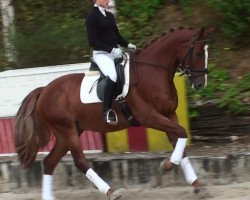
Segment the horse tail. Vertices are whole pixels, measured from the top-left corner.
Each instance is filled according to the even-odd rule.
[[[21,105],[16,115],[16,120],[14,132],[14,136],[16,151],[17,152],[20,163],[23,167],[28,167],[33,164],[36,158],[36,155],[42,142],[40,140],[41,136],[40,132],[42,131],[37,128],[37,123],[35,119],[35,108],[37,100],[42,91],[44,87],[39,87],[26,96]]]

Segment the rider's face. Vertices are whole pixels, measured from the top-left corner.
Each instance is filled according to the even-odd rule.
[[[110,0],[96,0],[96,4],[99,6],[100,6],[104,8],[108,8],[108,3],[109,5]]]

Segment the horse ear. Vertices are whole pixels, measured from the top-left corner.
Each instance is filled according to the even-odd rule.
[[[200,38],[204,35],[205,31],[205,26],[202,26],[204,27],[200,27],[202,28],[200,29],[198,34],[198,38]]]

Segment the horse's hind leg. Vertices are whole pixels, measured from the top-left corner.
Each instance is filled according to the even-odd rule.
[[[73,133],[70,138],[68,138],[67,142],[68,142],[71,153],[76,167],[82,171],[87,177],[90,181],[94,183],[97,188],[103,193],[107,195],[110,200],[115,200],[120,198],[121,196],[121,194],[119,194],[119,191],[115,191],[103,180],[102,180],[90,166],[81,149],[80,144],[79,138],[76,131],[72,131]]]
[[[52,175],[55,168],[62,157],[67,153],[68,149],[61,137],[58,137],[57,136],[55,145],[51,151],[46,157],[44,160],[43,164],[44,168],[43,172],[42,191],[42,200],[53,200],[54,198],[52,184],[53,178],[52,180]]]

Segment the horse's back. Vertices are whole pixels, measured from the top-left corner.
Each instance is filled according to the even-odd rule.
[[[47,85],[47,89],[49,87],[55,87],[56,84],[56,87],[66,87],[74,85],[78,86],[76,85],[80,86],[82,80],[85,74],[83,73],[75,73],[73,74],[69,74],[59,77],[51,82]]]

